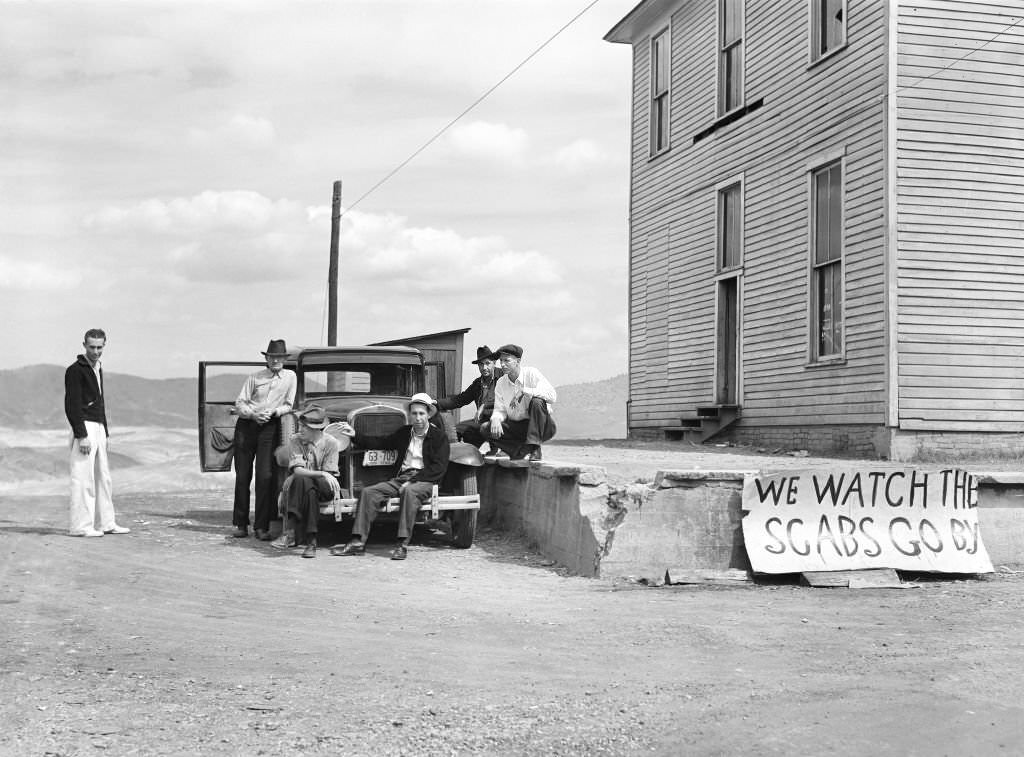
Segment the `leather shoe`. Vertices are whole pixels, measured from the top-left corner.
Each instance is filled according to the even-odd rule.
[[[395,549],[391,552],[390,559],[393,560],[405,560],[407,557],[407,547],[401,544],[393,548]]]
[[[123,527],[116,524],[114,526],[108,529],[104,529],[104,534],[127,534],[131,532],[131,529],[127,527]]]
[[[238,526],[232,533],[232,537],[237,538],[246,538],[248,535],[248,528],[245,526]]]
[[[255,538],[261,541],[271,541],[272,537],[269,532],[269,531],[261,529],[255,529],[254,532]]]
[[[354,542],[350,542],[343,547],[339,546],[335,546],[331,548],[330,553],[333,556],[354,556],[363,555],[365,552],[365,544]]]
[[[302,558],[315,558],[316,556],[317,547],[316,544],[308,544],[304,549],[301,555]]]

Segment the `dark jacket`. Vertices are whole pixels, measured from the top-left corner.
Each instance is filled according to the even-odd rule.
[[[451,410],[463,407],[474,402],[479,410],[483,404],[483,411],[481,415],[481,420],[487,420],[493,411],[494,397],[494,387],[497,380],[492,376],[489,386],[485,385],[483,376],[478,376],[463,392],[446,398],[439,398],[436,403],[439,410]]]
[[[100,381],[98,382],[92,367],[84,355],[78,355],[75,363],[67,367],[65,374],[65,412],[73,431],[75,438],[83,439],[88,436],[85,425],[85,421],[101,422],[107,429],[102,381],[102,367],[100,371]]]
[[[448,466],[450,451],[450,443],[444,431],[429,423],[423,445],[423,456],[424,468],[409,480],[419,482],[440,483]],[[399,474],[410,443],[412,426],[406,425],[387,436],[379,437],[357,434],[354,438],[355,444],[364,449],[377,449],[396,450],[398,454],[394,475]]]

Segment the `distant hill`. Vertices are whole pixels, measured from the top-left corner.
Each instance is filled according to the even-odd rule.
[[[130,375],[105,372],[106,393],[112,398],[107,418],[112,427],[143,426],[161,426],[177,428],[195,428],[197,421],[198,395],[197,378],[148,379]],[[601,438],[621,438],[625,436],[625,406],[627,394],[627,375],[623,375],[598,381],[557,387],[558,399],[555,415],[558,427],[558,439]],[[63,410],[63,367],[52,365],[37,365],[0,371],[0,394],[5,400],[0,406],[0,426],[21,429],[54,429],[68,426]],[[217,397],[230,397],[241,388],[243,376],[216,376]]]
[[[555,417],[558,430],[556,439],[587,439],[626,438],[626,403],[628,395],[628,374],[621,375],[593,382],[556,387],[558,398],[555,408]]]

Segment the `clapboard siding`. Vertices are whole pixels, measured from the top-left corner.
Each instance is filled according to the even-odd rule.
[[[631,424],[637,428],[662,426],[714,397],[716,291],[716,185],[742,175],[744,202],[744,263],[742,277],[742,400],[744,421],[790,424],[884,423],[886,399],[884,306],[885,184],[884,161],[886,28],[883,7],[872,0],[849,0],[849,47],[829,60],[808,68],[807,4],[747,0],[745,32],[745,89],[747,102],[764,97],[764,107],[694,144],[692,139],[717,119],[715,0],[680,1],[672,13],[672,73],[670,150],[652,159],[648,152],[649,34],[634,41],[633,159],[631,206]],[[808,366],[809,162],[814,155],[845,149],[845,359],[840,365]],[[650,256],[651,238],[668,230],[667,258]],[[665,24],[654,24],[648,31],[657,33]]]

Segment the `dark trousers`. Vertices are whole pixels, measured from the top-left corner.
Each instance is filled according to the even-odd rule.
[[[319,510],[321,501],[332,499],[333,493],[329,484],[322,477],[293,476],[288,488],[286,511],[287,518],[294,526],[296,543],[301,544],[305,543],[308,537],[316,537],[318,530]]]
[[[481,429],[482,425],[489,423],[489,418],[480,422],[475,419],[459,422],[456,426],[456,435],[460,440],[478,447],[482,445],[486,439]]]
[[[398,529],[398,538],[406,543],[411,536],[419,507],[429,499],[432,493],[433,484],[426,482],[411,482],[402,490],[403,479],[396,478],[367,487],[362,490],[355,514],[355,521],[351,533],[365,541],[369,535],[372,523],[380,509],[386,505],[388,499],[400,495],[400,505]]]
[[[255,472],[255,507],[254,528],[269,531],[270,520],[276,512],[277,481],[274,454],[275,446],[279,443],[280,419],[274,416],[268,423],[261,425],[250,419],[240,418],[236,423],[234,439],[234,463],[236,475],[234,496],[233,525],[246,528],[249,524],[250,486]]]
[[[502,436],[494,439],[490,433],[489,424],[481,429],[484,437],[492,447],[496,447],[504,451],[511,457],[515,458],[523,456],[525,447],[533,447],[538,446],[552,438],[556,432],[556,424],[548,411],[546,402],[534,396],[530,402],[527,418],[520,420],[506,420],[502,422]]]

